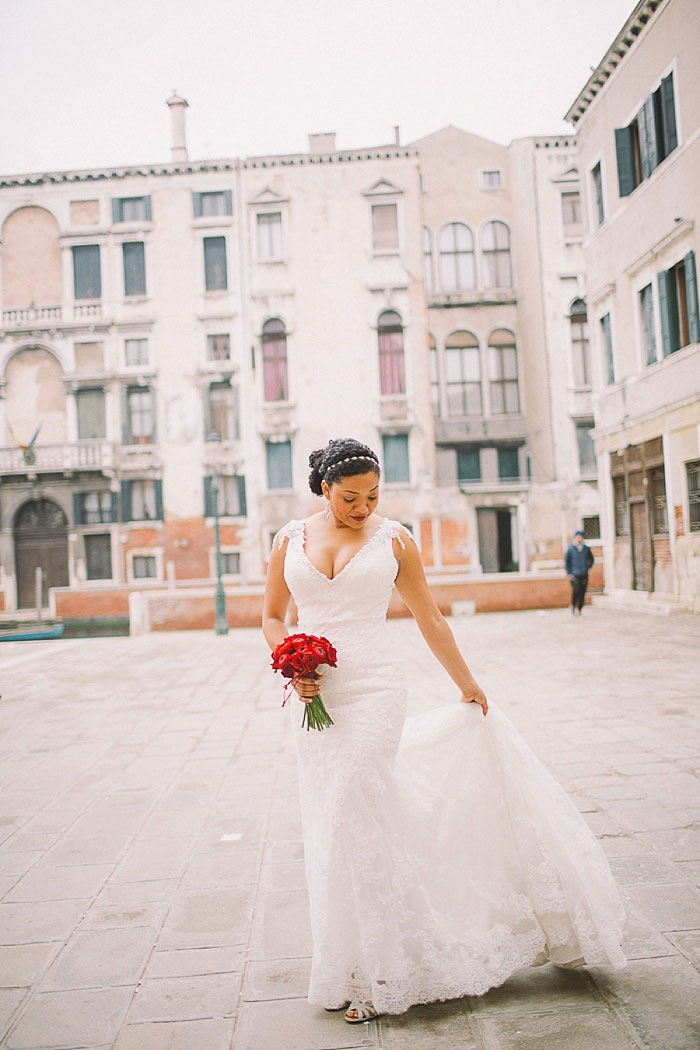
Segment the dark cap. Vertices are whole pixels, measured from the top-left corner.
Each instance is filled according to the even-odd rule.
[[[576,533],[575,531],[574,536],[579,536],[583,537],[585,535],[584,534],[582,530],[576,530]]]

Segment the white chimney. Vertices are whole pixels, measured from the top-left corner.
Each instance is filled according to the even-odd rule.
[[[171,158],[172,162],[185,161],[189,158],[186,143],[185,120],[185,111],[188,106],[188,101],[175,93],[166,101],[171,113],[171,125],[172,135]]]
[[[334,131],[327,133],[323,133],[309,134],[309,154],[315,154],[331,153],[336,151],[336,135]]]

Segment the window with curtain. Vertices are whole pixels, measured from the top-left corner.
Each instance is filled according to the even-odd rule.
[[[476,276],[473,234],[469,227],[462,223],[450,223],[441,229],[439,241],[439,261],[440,287],[443,292],[447,293],[476,288]]]
[[[258,261],[266,262],[283,261],[282,221],[281,212],[261,212],[256,215]]]
[[[100,439],[106,437],[105,402],[105,393],[103,389],[96,389],[84,388],[76,391],[76,399],[78,434],[78,440]]]
[[[193,192],[193,212],[195,218],[232,215],[232,194],[230,190],[224,191]]]
[[[291,442],[287,440],[278,442],[266,441],[267,486],[269,490],[289,489],[293,488],[292,467],[292,457]]]
[[[154,439],[154,424],[153,397],[151,389],[147,387],[129,387],[126,394],[127,412],[127,444],[151,444]]]
[[[600,318],[601,333],[605,358],[606,381],[609,386],[615,382],[615,371],[611,322],[611,317],[609,313]]]
[[[508,330],[498,329],[490,335],[488,350],[490,402],[491,411],[494,415],[520,412],[517,352],[514,334]]]
[[[145,338],[125,339],[125,364],[128,366],[134,366],[147,365],[149,361],[148,348],[148,340]]]
[[[226,242],[225,237],[205,237],[203,241],[205,274],[205,290],[210,291],[220,291],[227,290],[227,275]]]
[[[643,347],[644,357],[647,365],[655,363],[657,359],[656,337],[655,332],[652,284],[643,287],[639,293],[640,325]]]
[[[137,521],[157,520],[159,516],[156,495],[156,483],[149,479],[141,479],[130,482],[130,520]]]
[[[587,309],[585,301],[580,298],[576,298],[571,305],[569,317],[573,362],[574,385],[578,388],[585,388],[591,386],[590,348],[588,334]]]
[[[207,359],[210,361],[221,361],[230,359],[230,334],[211,334],[207,336]]]
[[[124,296],[146,295],[145,251],[143,242],[126,242],[122,244],[124,277]]]
[[[398,212],[396,203],[387,203],[371,205],[372,223],[373,247],[375,252],[396,252],[399,247],[398,222]]]
[[[112,217],[114,223],[145,221],[151,221],[152,217],[151,208],[151,196],[141,196],[112,199]]]
[[[132,574],[134,579],[157,578],[157,558],[153,555],[134,555],[132,559]]]
[[[104,490],[82,493],[82,524],[89,525],[103,523],[109,523],[113,521],[112,494],[110,490]]]
[[[210,518],[214,516],[214,491],[215,487],[218,494],[218,502],[217,509],[220,517],[245,517],[247,512],[245,479],[244,475],[221,475],[217,477],[208,476],[204,478],[204,489],[205,517]]]
[[[408,484],[410,480],[408,434],[385,435],[382,436],[384,467],[384,479],[387,483]]]
[[[484,270],[484,286],[488,288],[512,288],[510,237],[510,228],[502,221],[493,221],[486,224],[483,230],[481,241],[482,254]]]
[[[467,331],[459,331],[447,336],[444,355],[445,377],[448,415],[456,417],[481,415],[483,411],[481,387],[481,369],[479,344],[475,335]]]
[[[576,422],[576,435],[578,452],[579,466],[582,473],[595,473],[597,467],[594,443],[592,439],[591,434],[594,424],[592,421]]]
[[[208,394],[208,424],[207,439],[212,440],[215,436],[217,440],[227,441],[238,440],[239,432],[236,401],[236,392],[229,382],[210,383]]]
[[[378,322],[378,341],[380,376],[380,388],[382,396],[405,394],[405,375],[404,360],[403,327],[400,315],[394,311],[385,311],[380,316]]]
[[[76,300],[93,299],[101,299],[101,278],[100,249],[99,245],[79,245],[72,248],[74,283],[74,296]]]
[[[428,336],[428,357],[431,392],[431,400],[433,415],[435,418],[439,418],[441,414],[440,393],[439,363],[438,351],[435,339],[430,333]]]
[[[424,226],[422,230],[423,258],[423,275],[426,292],[430,293],[434,290],[433,269],[432,235],[430,229]]]
[[[278,319],[270,319],[263,325],[262,339],[264,397],[267,402],[288,400],[287,338],[284,323]]]
[[[591,170],[591,178],[594,212],[594,216],[596,220],[596,225],[600,225],[604,222],[605,214],[604,198],[603,193],[601,164],[598,161]]]

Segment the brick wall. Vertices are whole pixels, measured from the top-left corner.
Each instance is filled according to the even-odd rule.
[[[56,616],[60,618],[84,618],[122,616],[129,616],[128,589],[103,590],[96,591],[68,591],[56,590],[52,592],[55,596],[56,604]]]
[[[466,521],[450,520],[442,520],[441,525],[442,563],[446,566],[465,566],[469,564],[469,557],[465,550],[468,538],[468,526]]]
[[[424,519],[420,521],[420,534],[421,556],[424,566],[431,567],[434,565],[434,558],[433,537],[432,520],[428,519]]]
[[[142,548],[163,547],[163,572],[169,560],[174,562],[176,580],[209,579],[211,574],[210,551],[215,547],[214,530],[201,518],[188,519],[176,519],[154,527],[132,529],[126,532],[127,542],[123,545],[125,552]],[[240,545],[241,526],[229,523],[220,525],[221,543],[223,547]]]

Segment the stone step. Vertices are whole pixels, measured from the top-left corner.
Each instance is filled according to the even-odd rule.
[[[613,591],[592,597],[592,604],[597,607],[622,610],[632,610],[667,616],[678,613],[686,613],[691,611],[689,606],[684,600],[672,595],[663,595],[652,592],[630,591]]]

